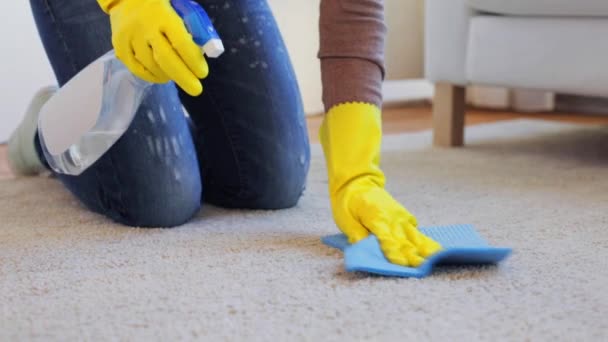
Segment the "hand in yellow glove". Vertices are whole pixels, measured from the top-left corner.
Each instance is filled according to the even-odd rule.
[[[385,257],[391,262],[399,265],[416,267],[423,263],[425,258],[439,251],[441,247],[438,243],[423,234],[418,230],[416,218],[401,205],[384,189],[385,177],[379,166],[382,134],[380,110],[375,105],[360,103],[348,103],[333,107],[326,115],[320,131],[320,136],[328,168],[330,197],[334,218],[339,228],[349,239],[349,243],[355,243],[365,238],[371,233],[377,237]]]
[[[133,73],[144,80],[154,83],[165,83],[173,79],[184,91],[193,96],[201,95],[202,91],[201,79],[206,77],[208,73],[208,66],[201,50],[194,42],[183,21],[172,7],[169,0],[97,0],[103,10],[110,15],[112,31],[112,41],[116,55]]]

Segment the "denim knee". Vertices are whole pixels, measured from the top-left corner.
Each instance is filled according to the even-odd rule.
[[[130,226],[136,227],[157,228],[169,228],[178,226],[187,223],[199,210],[201,206],[201,193],[202,189],[199,177],[199,181],[186,184],[180,184],[180,186],[172,186],[169,184],[162,184],[154,185],[150,184],[146,187],[130,191],[126,196],[121,196],[120,200],[110,205],[109,216],[120,223]]]
[[[309,155],[296,156],[288,154],[285,154],[265,161],[257,167],[248,169],[247,172],[246,184],[238,190],[236,195],[229,195],[212,201],[224,206],[253,209],[272,210],[291,208],[297,204],[303,193],[305,188],[309,166]]]

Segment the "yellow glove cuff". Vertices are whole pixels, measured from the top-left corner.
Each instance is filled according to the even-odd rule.
[[[362,102],[349,102],[336,105],[330,108],[324,118],[319,134],[320,140],[328,139],[329,130],[333,130],[337,129],[357,132],[376,133],[373,140],[381,140],[382,131],[381,118],[381,110],[374,104]],[[345,138],[351,136],[347,133],[344,133]]]
[[[372,103],[362,102],[358,102],[346,102],[338,104],[330,108],[326,115],[340,115],[334,113],[342,113],[348,115],[358,115],[355,113],[366,115],[370,115],[370,114],[379,116],[381,112],[380,108]]]
[[[378,186],[383,187],[385,182],[383,174],[379,167],[380,159],[380,146],[382,138],[381,109],[372,104],[357,102],[339,104],[331,108],[326,115],[320,130],[320,140],[323,147],[328,170],[330,191],[335,192],[352,181],[363,176],[372,176],[364,178],[373,181]]]

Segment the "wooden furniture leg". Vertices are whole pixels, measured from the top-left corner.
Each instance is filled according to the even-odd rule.
[[[435,94],[433,104],[433,145],[441,147],[451,147],[462,146],[464,143],[464,129],[465,107],[466,103],[465,98],[465,87],[461,86],[457,86],[449,83],[437,83],[435,86]]]

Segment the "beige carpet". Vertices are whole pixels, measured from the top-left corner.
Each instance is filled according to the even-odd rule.
[[[307,193],[298,208],[277,212],[239,212],[207,207],[191,224],[172,230],[143,230],[121,227],[84,210],[54,180],[41,178],[0,182],[0,340],[193,340],[363,340],[410,341],[433,340],[565,340],[606,341],[608,335],[608,129],[531,121],[516,121],[468,128],[468,148],[449,150],[431,150],[429,132],[390,137],[385,142],[384,166],[389,178],[389,189],[427,225],[473,223],[492,244],[514,247],[516,253],[499,267],[442,268],[430,278],[419,280],[381,278],[343,272],[341,254],[320,244],[320,236],[334,232],[325,192],[325,177],[317,145]]]

